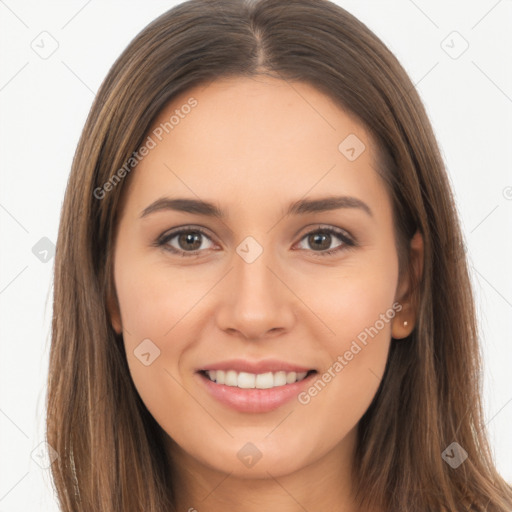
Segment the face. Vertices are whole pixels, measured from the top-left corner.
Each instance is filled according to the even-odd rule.
[[[374,143],[363,126],[310,85],[265,78],[231,78],[194,88],[174,99],[159,116],[149,134],[146,154],[129,177],[129,187],[125,190],[115,242],[114,278],[118,302],[109,308],[114,328],[122,333],[131,377],[148,410],[169,436],[172,457],[216,470],[247,477],[288,474],[327,458],[348,457],[354,447],[356,426],[376,393],[385,368],[391,336],[404,338],[413,326],[403,327],[402,295],[407,291],[398,281],[398,264],[390,199],[376,168]]]

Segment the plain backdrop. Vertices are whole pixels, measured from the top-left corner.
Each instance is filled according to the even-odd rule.
[[[56,240],[59,216],[73,154],[94,95],[113,62],[131,40],[150,21],[179,2],[166,1],[123,1],[77,0],[60,2],[0,0],[0,33],[2,53],[0,71],[0,145],[1,178],[0,201],[1,256],[0,265],[1,348],[0,363],[0,512],[33,510],[58,511],[44,456],[44,412],[50,331],[53,258],[52,247]],[[484,393],[486,421],[497,466],[505,478],[512,483],[512,275],[509,267],[512,260],[512,6],[511,0],[451,1],[413,0],[379,1],[343,0],[336,2],[358,17],[384,41],[409,73],[424,102],[444,156],[462,220],[478,308],[484,358]]]

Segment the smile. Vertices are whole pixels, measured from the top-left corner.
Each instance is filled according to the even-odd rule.
[[[294,401],[298,394],[306,388],[318,372],[314,369],[309,370],[305,367],[277,360],[269,360],[254,362],[243,360],[231,360],[211,364],[196,371],[199,386],[216,402],[232,410],[244,413],[263,413],[270,412]]]
[[[302,381],[311,372],[287,372],[283,371],[260,373],[257,374],[245,372],[238,372],[234,370],[211,370],[204,371],[204,375],[210,380],[215,383],[232,387],[237,387],[243,389],[268,389],[293,384]]]

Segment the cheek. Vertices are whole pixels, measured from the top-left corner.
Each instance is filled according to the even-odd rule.
[[[328,452],[356,426],[370,405],[378,389],[385,369],[390,343],[390,323],[383,322],[375,325],[381,309],[374,304],[373,308],[368,306],[359,310],[358,315],[351,315],[351,308],[346,311],[340,311],[341,316],[336,325],[338,334],[335,340],[329,342],[328,352],[331,358],[315,377],[308,388],[298,396],[299,407],[311,433],[315,433],[316,441],[311,451]],[[291,430],[287,435],[294,436]]]
[[[391,322],[395,315],[395,311],[392,307],[394,300],[396,284],[396,276],[391,263],[386,272],[382,272],[374,265],[348,269],[341,275],[324,283],[316,292],[308,297],[314,305],[315,310],[321,313],[321,319],[329,331],[323,338],[323,344],[333,359],[351,348],[353,341],[358,341],[360,345],[365,347],[364,357],[358,357],[359,360],[371,357],[373,353],[381,354],[377,347],[373,348],[368,341],[375,338],[380,340],[389,338],[391,334]]]
[[[194,417],[198,415],[196,404],[184,390],[180,370],[180,362],[190,343],[186,330],[186,314],[197,300],[197,293],[194,301],[191,293],[177,292],[183,288],[176,281],[171,287],[161,272],[156,272],[154,267],[149,267],[135,277],[131,270],[129,279],[125,279],[118,293],[124,328],[123,336],[126,355],[131,378],[140,397],[150,413],[169,435],[181,438],[188,427],[175,419],[179,410],[179,417]]]
[[[397,311],[393,307],[395,294],[397,270],[394,265],[396,261],[390,258],[389,265],[381,267],[377,265],[369,265],[359,271],[352,269],[335,281],[337,287],[323,287],[324,292],[317,295],[315,308],[322,313],[322,321],[330,328],[321,338],[322,347],[330,356],[311,385],[298,400],[309,411],[307,415],[319,430],[348,432],[359,420],[370,404],[380,384],[387,360],[391,338],[391,325]],[[386,268],[388,272],[383,272],[381,268]],[[327,421],[325,411],[329,411]],[[326,441],[329,437],[326,431]]]
[[[190,311],[198,299],[198,290],[201,286],[200,282],[191,283],[186,278],[187,272],[177,272],[171,269],[166,270],[161,262],[153,264],[148,258],[138,258],[134,257],[121,260],[116,265],[115,279],[123,326],[132,342],[146,338],[152,338],[163,341],[179,323]]]
[[[180,380],[178,369],[181,356],[185,350],[189,341],[183,329],[186,324],[187,314],[197,301],[197,294],[183,283],[177,273],[173,273],[171,281],[169,273],[163,272],[161,267],[145,263],[133,257],[116,262],[115,272],[116,286],[123,326],[124,347],[132,379],[142,400],[155,418],[170,407],[178,407],[185,412],[190,401],[180,399],[184,397],[176,380]],[[167,342],[172,338],[172,343]]]

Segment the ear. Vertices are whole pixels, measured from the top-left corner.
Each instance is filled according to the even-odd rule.
[[[111,290],[108,295],[106,303],[107,309],[107,313],[113,328],[119,336],[122,332],[122,325],[119,305],[115,293]]]
[[[410,242],[409,253],[409,264],[408,271],[399,282],[396,293],[395,300],[401,304],[402,308],[395,316],[392,321],[392,337],[396,339],[403,339],[410,335],[416,324],[419,306],[419,291],[418,286],[421,280],[423,274],[424,258],[424,247],[423,238],[420,232],[416,231]]]

